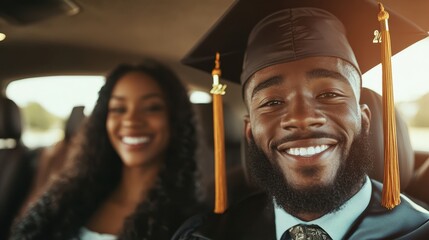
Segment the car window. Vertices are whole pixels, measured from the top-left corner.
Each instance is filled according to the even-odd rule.
[[[64,134],[64,125],[74,106],[85,106],[84,112],[87,116],[92,110],[97,98],[99,89],[104,82],[104,77],[100,76],[50,76],[48,77],[43,77],[23,79],[14,81],[9,84],[6,89],[6,95],[16,103],[20,107],[23,118],[23,126],[24,126],[22,139],[25,145],[31,148],[49,146],[63,138]]]

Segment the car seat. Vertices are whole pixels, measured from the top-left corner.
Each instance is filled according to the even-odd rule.
[[[43,148],[37,158],[37,167],[35,170],[35,175],[32,184],[30,188],[28,197],[23,205],[23,211],[39,198],[47,188],[50,181],[52,179],[65,167],[71,164],[68,157],[69,151],[74,145],[74,138],[82,126],[86,118],[84,114],[84,106],[74,106],[66,122],[64,130],[64,138],[52,146]]]
[[[28,192],[32,177],[32,164],[28,158],[29,151],[24,145],[21,140],[22,128],[21,115],[19,107],[11,100],[3,96],[0,96],[0,239],[6,239],[12,222]]]

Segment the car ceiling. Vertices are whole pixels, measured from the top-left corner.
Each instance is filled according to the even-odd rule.
[[[58,15],[28,23],[21,23],[12,18],[7,16],[0,20],[0,31],[7,35],[6,41],[0,43],[0,48],[3,56],[0,60],[2,68],[0,75],[1,80],[11,80],[29,75],[65,73],[103,73],[118,63],[124,61],[137,60],[144,56],[153,56],[163,61],[169,62],[174,65],[192,46],[228,7],[233,0],[206,0],[202,1],[190,0],[173,1],[169,0],[110,0],[72,0],[80,9],[79,13],[69,16],[64,13],[57,11]],[[37,0],[44,2],[52,0]]]
[[[189,85],[191,89],[209,90],[212,81],[209,75],[182,65],[179,61],[208,30],[233,2],[233,0],[72,0],[0,0],[0,32],[6,33],[7,38],[0,44],[0,80],[3,86],[10,81],[27,77],[50,75],[100,74],[104,75],[118,64],[124,62],[136,62],[144,56],[154,57],[171,66]],[[429,7],[429,1],[421,0],[400,1],[396,0],[384,0],[385,5],[411,19],[427,31],[429,31],[429,21],[425,14]],[[230,91],[238,94],[226,94],[225,98],[235,112],[240,115],[244,114],[242,104],[237,98],[240,87],[231,83],[228,87]],[[80,9],[77,14],[67,15],[63,9],[68,3],[74,3]]]

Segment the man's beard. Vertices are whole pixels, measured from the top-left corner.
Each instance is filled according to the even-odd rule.
[[[368,134],[362,133],[354,139],[350,149],[348,157],[345,149],[341,155],[341,163],[333,183],[327,186],[316,186],[300,189],[294,187],[288,183],[280,168],[277,164],[272,165],[262,150],[256,144],[253,139],[250,142],[247,151],[247,164],[251,178],[257,184],[275,198],[277,204],[286,211],[294,215],[302,213],[316,213],[325,214],[330,212],[334,212],[340,209],[343,203],[347,201],[361,185],[366,174],[372,166],[372,156],[368,141]]]

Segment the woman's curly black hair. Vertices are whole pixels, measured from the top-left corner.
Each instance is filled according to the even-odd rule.
[[[138,205],[134,213],[125,220],[119,239],[170,239],[172,235],[181,222],[191,215],[197,203],[195,192],[195,177],[196,165],[195,161],[196,137],[194,114],[185,88],[175,74],[167,67],[153,60],[146,60],[138,65],[121,65],[111,72],[99,93],[99,97],[93,111],[86,124],[73,159],[73,167],[62,172],[59,177],[33,206],[16,223],[12,231],[11,239],[21,240],[38,239],[73,239],[78,237],[79,229],[85,225],[97,208],[115,188],[119,182],[121,177],[122,162],[109,140],[106,127],[109,100],[113,89],[118,80],[127,73],[133,71],[140,71],[155,79],[165,94],[169,111],[169,121],[171,128],[171,137],[166,156],[165,165],[145,200]]]

